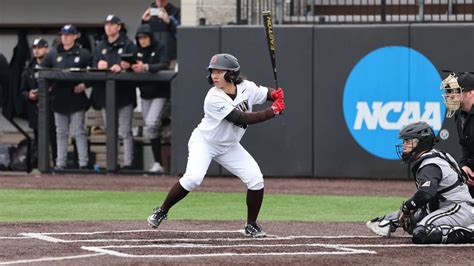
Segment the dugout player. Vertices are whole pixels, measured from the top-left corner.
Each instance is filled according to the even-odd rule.
[[[36,77],[37,70],[46,56],[49,50],[49,46],[47,41],[41,37],[33,40],[32,47],[32,53],[33,57],[22,72],[20,89],[23,97],[27,104],[27,108],[29,127],[33,129],[34,137],[34,150],[37,151],[38,147],[38,102],[39,98],[38,91],[38,85]],[[51,110],[50,115],[50,122],[49,129],[50,143],[53,156],[53,161],[55,161],[57,156],[56,133],[54,118],[54,114]],[[35,158],[36,163],[37,158]]]
[[[88,154],[87,134],[85,124],[85,112],[90,106],[89,100],[85,93],[87,87],[84,83],[80,83],[71,81],[61,81],[52,85],[51,95],[52,109],[54,113],[56,127],[57,145],[57,157],[55,170],[62,170],[66,167],[69,127],[71,127],[71,132],[76,142],[79,160],[79,167],[82,169],[88,169],[88,163],[89,159]],[[76,41],[79,35],[75,26],[70,24],[62,27],[60,31],[61,43],[51,50],[43,61],[41,65],[46,68],[66,69],[73,68],[85,68],[91,65],[92,58],[90,52],[82,48]]]
[[[160,116],[166,101],[170,96],[170,90],[169,86],[163,85],[159,86],[155,83],[141,83],[139,86],[144,120],[147,130],[147,135],[150,140],[152,151],[154,158],[154,163],[149,170],[150,172],[163,173],[164,169],[161,163],[161,142],[159,122]],[[136,32],[137,52],[137,63],[131,66],[134,72],[144,72],[155,73],[169,68],[169,61],[165,53],[164,47],[155,39],[151,27],[147,24],[142,24]]]
[[[417,190],[413,196],[402,204],[400,211],[367,222],[367,227],[373,232],[379,235],[388,236],[399,227],[403,227],[405,231],[411,234],[413,243],[418,244],[440,244],[473,243],[473,232],[468,228],[473,222],[472,206],[473,202],[465,182],[465,175],[452,156],[433,147],[436,141],[433,129],[425,122],[421,121],[408,124],[400,130],[399,137],[404,143],[397,145],[397,152],[403,163],[411,163],[411,170],[416,182]]]
[[[94,52],[93,61],[93,65],[99,69],[109,69],[112,73],[117,73],[130,68],[131,65],[121,60],[120,54],[135,54],[136,48],[132,41],[127,37],[125,28],[120,18],[115,15],[108,15],[104,23],[105,36],[97,45]],[[136,92],[134,84],[126,82],[119,82],[116,87],[117,91],[118,125],[118,136],[123,139],[124,153],[124,160],[122,169],[132,169],[133,155],[133,141],[132,128],[133,110],[136,105]],[[104,82],[94,84],[93,91],[91,97],[94,109],[102,109],[103,120],[106,124],[105,105],[106,99],[105,86]]]
[[[468,177],[467,184],[468,184],[471,196],[474,196],[474,114],[474,110],[473,106],[474,102],[474,74],[469,72],[465,72],[463,73],[451,73],[442,81],[441,88],[444,92],[443,97],[445,100],[447,110],[447,117],[454,117],[458,134],[459,140],[462,150],[462,156],[459,162],[459,164]]]
[[[204,101],[204,117],[192,134],[188,143],[188,161],[185,173],[179,181],[172,187],[162,205],[154,210],[148,218],[148,224],[154,228],[158,227],[163,220],[167,218],[167,214],[170,208],[201,184],[212,160],[214,160],[243,181],[248,188],[246,201],[247,205],[247,221],[244,230],[246,236],[255,237],[266,237],[265,233],[257,223],[257,219],[264,195],[264,183],[263,176],[257,163],[254,159],[243,147],[239,142],[249,125],[265,121],[274,117],[285,110],[284,95],[282,88],[276,90],[257,85],[253,82],[243,79],[239,76],[240,68],[238,60],[230,54],[215,54],[211,59],[208,68],[209,74],[207,78],[210,84],[214,85],[208,92]],[[253,105],[262,104],[266,101],[273,101],[272,106],[261,111],[252,112]]]

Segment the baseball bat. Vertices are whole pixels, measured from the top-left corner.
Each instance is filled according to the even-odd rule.
[[[262,14],[265,31],[267,44],[269,50],[270,58],[273,70],[275,89],[279,88],[278,87],[277,73],[276,64],[276,51],[275,38],[273,28],[273,23],[271,13],[270,11],[263,11]]]

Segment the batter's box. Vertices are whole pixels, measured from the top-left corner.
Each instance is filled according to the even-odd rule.
[[[97,246],[81,246],[82,249],[108,255],[133,258],[173,258],[196,257],[210,257],[233,256],[286,256],[311,255],[315,256],[320,255],[336,255],[359,254],[376,254],[376,251],[350,248],[337,245],[317,244],[266,244],[261,242],[257,244],[235,244],[217,245],[195,244],[183,243],[185,244],[164,244],[142,245],[119,245]]]
[[[166,243],[187,242],[198,242],[203,243],[225,241],[254,241],[259,239],[244,237],[243,230],[208,230],[194,231],[172,230],[127,230],[125,231],[109,231],[87,232],[65,232],[43,233],[22,233],[21,235],[26,237],[35,238],[50,242],[59,243],[106,243],[115,242],[113,243],[128,242]],[[278,239],[278,237],[270,235],[265,239]]]

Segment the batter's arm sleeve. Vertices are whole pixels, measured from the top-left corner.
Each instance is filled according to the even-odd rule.
[[[253,112],[242,112],[236,109],[235,109],[228,114],[225,118],[228,121],[238,126],[245,128],[248,126],[246,125],[254,124],[265,121],[275,116],[272,109],[268,108],[261,111]]]
[[[274,101],[274,100],[271,94],[272,94],[272,93],[275,89],[268,87],[267,97],[267,101]]]

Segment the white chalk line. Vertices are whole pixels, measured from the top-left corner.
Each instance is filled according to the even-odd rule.
[[[125,230],[121,231],[74,232],[29,233],[21,233],[17,239],[34,238],[49,242],[60,243],[70,243],[87,242],[91,243],[110,242],[191,242],[227,241],[231,242],[238,241],[257,241],[263,244],[211,245],[213,244],[192,244],[188,243],[180,244],[126,245],[113,245],[97,247],[81,246],[82,249],[95,252],[92,254],[62,257],[53,257],[29,260],[22,260],[7,262],[0,262],[0,265],[19,263],[25,263],[71,259],[76,259],[102,255],[109,255],[122,257],[145,258],[178,258],[201,257],[242,256],[296,256],[303,255],[307,256],[314,255],[336,255],[359,254],[377,254],[377,252],[359,248],[392,248],[415,247],[474,247],[474,244],[438,245],[393,244],[321,244],[317,243],[309,244],[264,244],[260,241],[290,240],[305,239],[342,239],[352,238],[365,239],[382,238],[378,236],[354,236],[348,235],[326,236],[292,236],[280,237],[276,236],[265,238],[197,238],[176,238],[172,239],[168,238],[156,239],[84,239],[66,240],[50,236],[53,235],[92,235],[112,233],[118,234],[123,233],[154,232],[206,233],[242,233],[242,230],[206,230],[196,231],[174,230]],[[211,248],[266,247],[320,247],[333,249],[336,251],[310,252],[285,252],[245,253],[243,254],[230,252],[220,253],[194,254],[181,254],[173,255],[169,254],[151,255],[137,255],[129,254],[109,249],[111,248],[122,249],[145,248]]]
[[[273,252],[251,253],[236,253],[228,252],[222,253],[186,254],[170,255],[172,254],[150,255],[135,255],[102,248],[98,247],[89,247],[83,246],[82,249],[90,251],[94,251],[102,254],[106,254],[114,256],[124,257],[131,258],[181,258],[204,257],[211,257],[234,256],[298,256],[302,255],[306,256],[323,255],[337,255],[360,254],[376,254],[376,251],[364,250],[359,250],[355,249],[343,248],[344,251],[315,252]]]
[[[151,232],[166,232],[187,233],[243,233],[243,230],[159,230],[145,229],[143,230],[127,230],[111,231],[107,231],[85,232],[59,232],[43,233],[41,234],[52,235],[86,235],[105,234],[116,233],[114,234],[126,233],[130,233]]]
[[[0,240],[15,240],[28,239],[32,239],[32,237],[22,236],[17,236],[13,237],[0,237]]]
[[[68,241],[57,238],[52,237],[41,233],[20,233],[20,235],[24,236],[41,240],[49,242],[58,243],[66,243],[70,241]]]
[[[233,241],[237,242],[248,241],[257,241],[255,242],[267,241],[296,240],[301,239],[339,239],[339,237],[325,237],[325,238],[305,236],[301,237],[278,237],[256,238],[242,237],[244,238],[167,238],[127,239],[71,239],[69,240],[56,238],[41,234],[37,233],[26,233],[25,235],[42,240],[50,242],[59,243],[91,243],[124,242],[205,242],[228,241]],[[370,239],[375,237],[355,237],[352,239],[359,238],[366,238]],[[380,238],[379,236],[374,238]]]
[[[80,255],[71,256],[57,257],[46,257],[38,259],[19,260],[13,261],[0,262],[0,265],[23,264],[28,263],[43,262],[54,261],[58,261],[74,259],[79,259],[97,256],[108,255],[103,253],[97,253],[96,251],[96,253]]]

